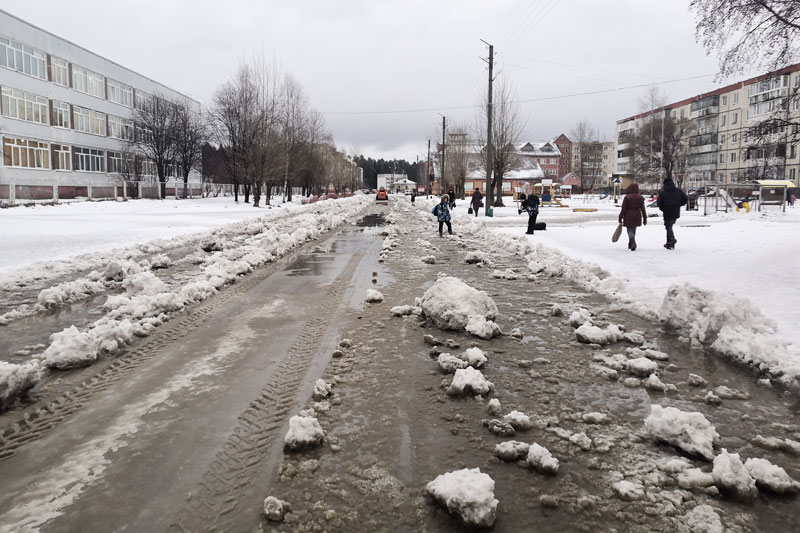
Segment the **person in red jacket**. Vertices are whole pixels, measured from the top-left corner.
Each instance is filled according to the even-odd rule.
[[[647,224],[647,215],[645,209],[645,200],[639,192],[639,186],[634,183],[629,186],[623,200],[620,213],[618,218],[620,223],[626,228],[629,240],[628,247],[631,251],[635,251],[637,247],[635,239],[637,227]]]

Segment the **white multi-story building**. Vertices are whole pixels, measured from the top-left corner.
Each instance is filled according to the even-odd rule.
[[[800,177],[800,160],[792,134],[785,125],[770,129],[767,134],[753,135],[763,125],[765,120],[780,117],[781,121],[797,124],[800,116],[800,98],[797,91],[800,86],[800,63],[791,66],[658,108],[617,122],[616,174],[634,178],[633,149],[631,142],[637,129],[654,124],[649,118],[668,114],[673,120],[690,119],[690,134],[687,140],[688,157],[686,177],[691,181],[725,183],[745,182],[765,178],[779,178],[791,180],[797,184]]]
[[[114,197],[114,183],[120,182],[126,144],[134,135],[132,112],[135,106],[157,95],[186,105],[194,112],[200,113],[199,102],[116,63],[0,10],[0,133],[2,137],[3,158],[0,167],[0,202],[16,199],[53,199],[79,196]],[[155,173],[151,165],[140,161],[140,174],[146,179]],[[191,178],[199,190],[199,172]]]

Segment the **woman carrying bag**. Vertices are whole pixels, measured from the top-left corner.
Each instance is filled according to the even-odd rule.
[[[618,219],[620,225],[625,227],[627,231],[629,241],[628,246],[629,250],[635,251],[637,247],[635,238],[637,227],[647,224],[647,217],[644,198],[639,193],[639,186],[634,183],[629,185],[622,203],[621,210]],[[619,235],[615,232],[617,239]],[[621,227],[617,229],[621,232]],[[611,239],[616,243],[616,239]]]

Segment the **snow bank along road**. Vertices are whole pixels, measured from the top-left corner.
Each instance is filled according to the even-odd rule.
[[[796,397],[748,366],[735,366],[661,324],[627,312],[615,302],[571,284],[571,269],[541,268],[539,250],[524,240],[493,234],[472,219],[455,217],[455,236],[438,239],[429,209],[393,199],[385,227],[373,206],[357,227],[340,223],[358,219],[367,199],[322,206],[273,223],[217,230],[201,243],[186,243],[173,259],[161,245],[136,261],[81,274],[91,288],[83,299],[56,298],[51,311],[14,307],[2,331],[28,332],[7,383],[24,385],[5,400],[9,410],[0,417],[0,531],[254,531],[461,531],[466,523],[507,531],[788,531],[800,529],[798,490],[800,442]],[[58,351],[29,332],[44,314],[71,316],[49,323]],[[34,387],[19,399],[30,375]],[[57,294],[80,294],[62,285]]]

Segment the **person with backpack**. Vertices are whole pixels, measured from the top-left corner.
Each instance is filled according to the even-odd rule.
[[[630,251],[635,251],[637,247],[635,238],[637,227],[647,224],[647,215],[645,209],[645,202],[643,197],[639,192],[638,184],[633,183],[629,185],[622,203],[621,210],[618,218],[619,222],[626,228],[629,241],[628,246]]]
[[[536,194],[528,195],[521,204],[518,214],[521,214],[524,210],[528,215],[529,217],[526,235],[533,235],[540,204],[539,198]],[[524,195],[520,194],[522,200]]]
[[[659,192],[657,199],[657,206],[662,211],[666,230],[666,242],[663,246],[669,250],[673,250],[677,241],[674,235],[673,227],[675,223],[680,216],[680,208],[688,203],[688,197],[684,191],[676,187],[674,181],[670,178],[666,178],[663,183],[663,187]]]
[[[449,235],[452,235],[451,216],[449,206],[450,198],[448,194],[442,196],[440,203],[435,206],[432,211],[432,214],[436,216],[439,224],[439,236],[443,237],[443,224],[447,226]]]

